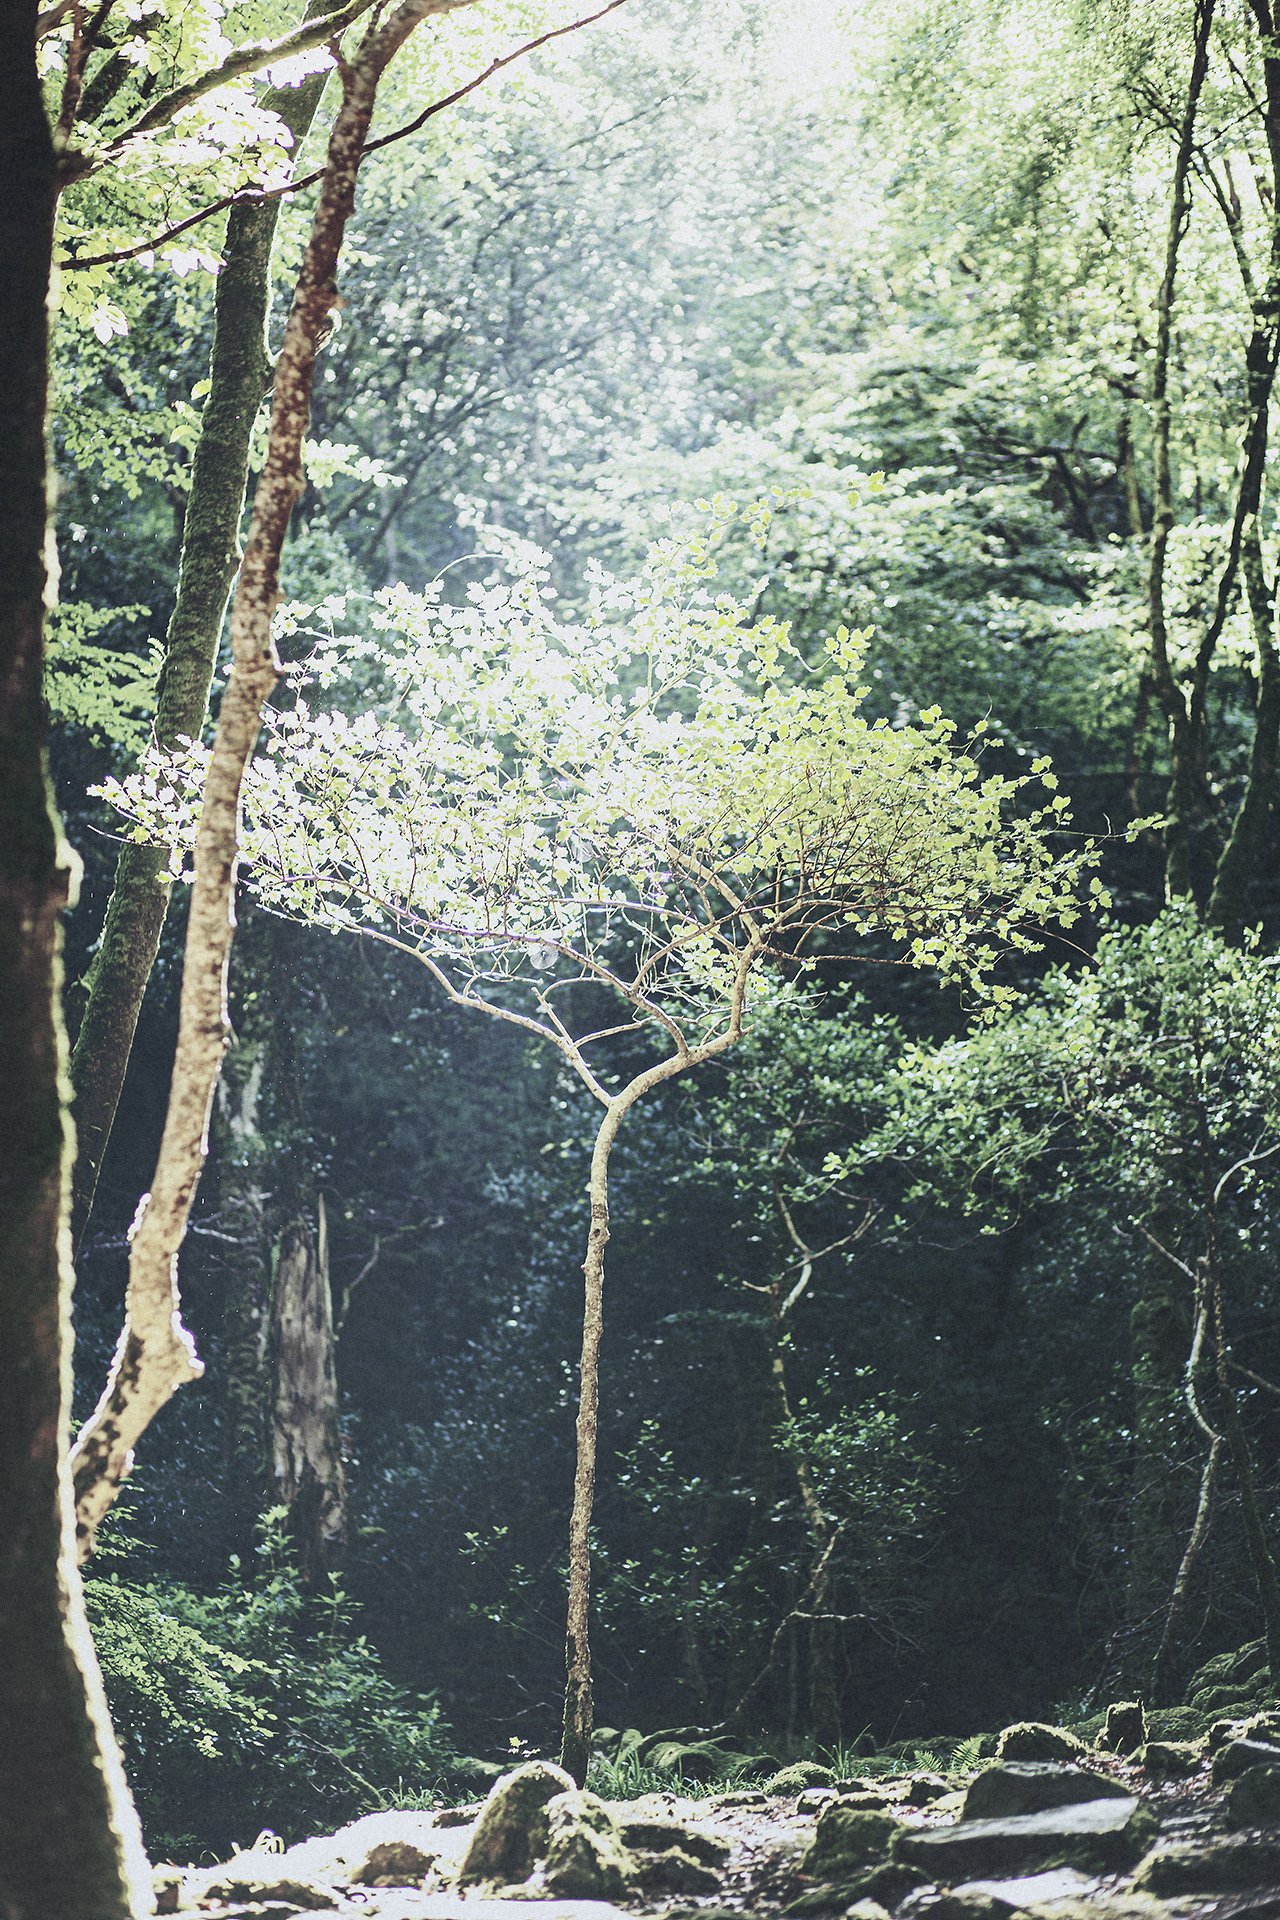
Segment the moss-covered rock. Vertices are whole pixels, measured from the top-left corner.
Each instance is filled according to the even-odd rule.
[[[1266,1828],[1280,1826],[1280,1764],[1253,1766],[1234,1781],[1228,1791],[1226,1805],[1228,1824],[1234,1828]]]
[[[638,1875],[639,1863],[623,1841],[621,1825],[609,1807],[594,1794],[573,1788],[550,1799],[544,1808],[549,1837],[543,1878],[547,1889],[559,1897],[610,1901],[623,1897]]]
[[[1148,1713],[1148,1731],[1150,1740],[1177,1742],[1198,1740],[1207,1731],[1208,1723],[1202,1715],[1186,1706],[1166,1709],[1157,1709]]]
[[[1104,1750],[1124,1756],[1131,1755],[1146,1744],[1148,1733],[1147,1719],[1142,1704],[1136,1700],[1111,1703],[1106,1710],[1103,1729],[1097,1738],[1097,1745]]]
[[[545,1760],[532,1760],[504,1776],[494,1786],[482,1810],[460,1867],[459,1886],[488,1882],[511,1884],[527,1878],[537,1857],[546,1852],[549,1832],[545,1808],[552,1798],[577,1790],[570,1774]]]
[[[1154,1778],[1170,1779],[1183,1777],[1195,1771],[1205,1757],[1206,1749],[1203,1742],[1149,1741],[1140,1754],[1139,1761],[1145,1772]]]
[[[1190,1677],[1184,1698],[1190,1705],[1197,1694],[1235,1682],[1252,1683],[1265,1674],[1267,1669],[1266,1641],[1260,1639],[1246,1644],[1237,1649],[1215,1656],[1205,1663]],[[1237,1698],[1250,1689],[1243,1684],[1237,1687],[1233,1697]]]
[[[1025,1722],[1011,1725],[1002,1730],[997,1741],[995,1757],[999,1760],[1068,1761],[1079,1759],[1086,1751],[1082,1743],[1064,1729],[1044,1723]]]
[[[900,1823],[887,1813],[847,1807],[838,1801],[825,1809],[819,1818],[813,1839],[803,1859],[803,1871],[814,1879],[833,1880],[886,1854]]]
[[[795,1795],[810,1787],[831,1787],[835,1785],[836,1775],[832,1769],[810,1761],[798,1761],[784,1768],[762,1783],[761,1790],[768,1796]]]

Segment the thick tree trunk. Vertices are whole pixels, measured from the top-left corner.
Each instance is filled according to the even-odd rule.
[[[157,693],[156,738],[166,750],[201,735],[227,602],[240,561],[239,539],[253,427],[270,385],[272,366],[267,347],[271,253],[281,202],[274,198],[234,205],[229,214],[222,269],[217,280],[210,385],[194,455],[184,527],[178,593]],[[77,1251],[90,1215],[140,1012],[170,899],[167,850],[125,845],[121,851],[98,952],[90,970],[87,1001],[71,1059],[78,1143],[73,1182],[72,1223],[73,1252]],[[313,120],[328,76],[320,73],[298,87],[268,93],[263,103],[280,114],[300,144]]]
[[[41,1920],[126,1920],[151,1908],[145,1854],[107,1714],[76,1571],[66,1450],[70,1397],[70,1264],[65,1217],[71,1141],[65,1108],[65,1044],[60,1011],[59,914],[70,898],[76,861],[59,832],[45,767],[42,685],[44,600],[56,587],[47,539],[48,481],[45,438],[48,366],[48,305],[55,195],[54,154],[36,70],[35,4],[0,8],[0,348],[6,375],[0,386],[0,524],[5,532],[0,568],[0,1061],[0,1493],[0,1911]]]
[[[343,1563],[347,1542],[346,1488],[342,1457],[324,1196],[320,1196],[317,1234],[313,1236],[306,1221],[294,1221],[282,1235],[276,1269],[271,1335],[273,1470],[278,1501],[289,1509],[288,1528],[296,1543],[304,1587],[315,1592]]]
[[[262,710],[280,675],[271,626],[279,596],[279,564],[290,516],[303,487],[302,446],[309,419],[317,338],[334,303],[336,264],[353,206],[357,176],[381,74],[410,33],[430,14],[447,12],[472,0],[404,0],[388,19],[369,28],[353,61],[340,61],[344,97],[330,137],[322,186],[276,368],[269,440],[231,615],[232,665],[220,710],[198,827],[180,1006],[179,1032],[166,1121],[151,1193],[142,1199],[133,1228],[125,1324],[104,1394],[73,1448],[78,1534],[82,1559],[131,1465],[134,1445],[177,1388],[203,1371],[178,1315],[177,1257],[204,1162],[211,1105],[230,1029],[226,1005],[227,971],[233,934],[242,781],[259,733]]]

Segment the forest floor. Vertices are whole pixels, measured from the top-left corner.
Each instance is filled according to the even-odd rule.
[[[296,1915],[360,1916],[362,1920],[614,1920],[643,1915],[672,1920],[738,1920],[746,1914],[807,1920],[1197,1920],[1280,1920],[1280,1824],[1241,1829],[1206,1766],[1177,1782],[1159,1782],[1113,1755],[1089,1754],[1087,1766],[1005,1764],[1003,1774],[1032,1780],[1042,1810],[963,1821],[964,1781],[929,1775],[920,1783],[853,1781],[785,1796],[743,1791],[695,1801],[670,1792],[602,1806],[594,1797],[565,1794],[559,1815],[551,1801],[550,1855],[544,1815],[531,1873],[515,1884],[456,1885],[484,1811],[489,1832],[500,1784],[485,1807],[376,1813],[279,1854],[254,1849],[216,1867],[156,1869],[158,1912],[203,1912],[222,1920],[290,1920]],[[625,1891],[609,1861],[621,1857],[630,1864]],[[910,1805],[912,1787],[937,1794],[928,1805]],[[603,1888],[613,1879],[613,1898],[592,1897],[592,1873]]]

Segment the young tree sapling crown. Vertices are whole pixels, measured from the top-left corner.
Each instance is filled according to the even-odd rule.
[[[582,1781],[590,1754],[589,1555],[610,1151],[626,1111],[655,1086],[733,1047],[768,980],[761,961],[794,975],[820,932],[847,943],[872,931],[900,943],[897,959],[967,986],[990,1008],[1011,995],[988,978],[1002,951],[1033,948],[1045,922],[1072,922],[1078,878],[1094,857],[1088,846],[1054,847],[1068,814],[1064,799],[1016,812],[1030,782],[1056,784],[1044,760],[1023,780],[983,774],[936,710],[909,728],[865,720],[857,677],[863,636],[839,628],[818,671],[803,668],[783,626],[712,590],[715,545],[739,511],[719,496],[692,523],[676,516],[633,583],[593,572],[587,617],[573,624],[555,619],[542,555],[514,541],[515,579],[476,588],[463,608],[397,586],[377,596],[374,640],[323,636],[295,675],[296,705],[268,715],[266,747],[246,778],[243,834],[247,881],[274,912],[378,940],[417,959],[452,1002],[515,1024],[557,1048],[603,1108],[592,1157],[577,1455],[571,1530],[563,1765]],[[199,804],[202,752],[156,757],[129,780],[103,789],[143,836],[182,846]],[[658,1056],[621,1085],[607,1072],[608,1041],[644,1031]],[[364,710],[348,716],[330,695],[358,676]],[[773,508],[764,499],[748,510],[760,538]],[[600,1017],[602,992],[620,1004],[621,1018]],[[288,609],[285,624],[295,629],[311,610]]]

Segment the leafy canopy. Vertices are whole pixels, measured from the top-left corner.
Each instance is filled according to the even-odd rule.
[[[1095,856],[1087,845],[1057,852],[1054,838],[1070,816],[1061,796],[1019,813],[1029,784],[1056,785],[1044,760],[1025,778],[986,776],[936,709],[903,729],[864,719],[857,675],[867,635],[838,629],[819,670],[803,667],[783,625],[712,589],[715,546],[739,511],[720,497],[672,520],[633,582],[593,572],[586,618],[572,625],[555,620],[540,552],[514,542],[515,580],[476,588],[465,608],[397,586],[378,595],[373,640],[323,635],[293,678],[300,692],[292,710],[270,714],[265,751],[246,780],[244,846],[252,884],[271,908],[336,929],[361,929],[415,954],[451,992],[485,997],[515,980],[535,989],[551,1039],[566,1037],[549,998],[560,986],[591,979],[622,992],[642,1024],[658,1021],[682,1048],[676,1017],[704,1044],[760,954],[805,963],[805,942],[820,928],[844,938],[879,930],[901,943],[900,958],[973,986],[993,1006],[1010,994],[987,979],[1002,950],[1033,948],[1037,928],[1076,918],[1076,883]],[[154,756],[133,778],[100,789],[149,836],[189,845],[199,802],[200,749],[174,761]],[[355,681],[361,712],[312,701]],[[759,539],[773,509],[762,499],[749,512]],[[287,609],[286,632],[303,616]]]

